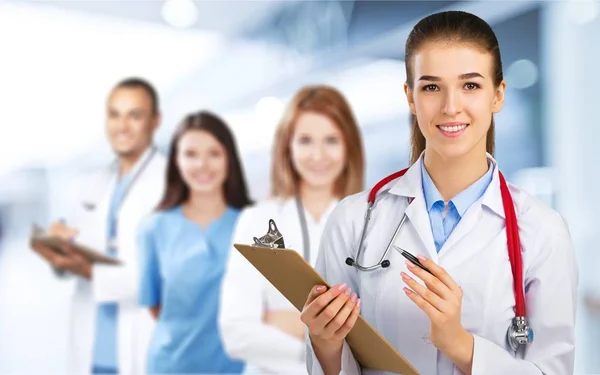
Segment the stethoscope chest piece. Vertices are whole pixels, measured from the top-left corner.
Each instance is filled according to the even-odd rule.
[[[534,334],[532,329],[528,325],[526,317],[514,317],[512,323],[508,330],[507,334],[507,338],[510,345],[513,350],[517,351],[520,346],[532,343],[534,338]]]

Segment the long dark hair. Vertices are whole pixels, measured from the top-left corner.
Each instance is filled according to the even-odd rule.
[[[183,203],[189,199],[190,189],[183,179],[177,164],[178,145],[179,141],[188,131],[199,130],[208,132],[220,142],[226,150],[228,163],[228,174],[223,186],[223,191],[226,203],[233,208],[241,209],[252,203],[249,197],[245,180],[234,138],[229,128],[222,119],[206,110],[187,115],[176,130],[171,140],[166,177],[166,188],[162,199],[156,210],[168,210]]]
[[[461,11],[447,11],[430,15],[418,22],[410,33],[406,43],[405,54],[406,82],[408,87],[412,90],[414,85],[413,66],[414,55],[426,43],[440,41],[444,42],[472,44],[490,53],[493,59],[493,76],[494,84],[497,88],[503,80],[502,62],[499,45],[496,35],[488,23],[473,14]],[[411,151],[410,165],[416,162],[425,148],[425,139],[420,130],[416,116],[411,115],[412,120]],[[486,151],[493,155],[495,146],[495,126],[493,117],[486,138]]]

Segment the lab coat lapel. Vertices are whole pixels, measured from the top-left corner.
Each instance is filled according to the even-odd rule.
[[[73,223],[69,223],[80,231],[77,240],[81,244],[89,246],[99,251],[104,251],[106,246],[106,227],[110,196],[116,179],[116,175],[110,167],[109,167],[91,177],[85,189],[82,193],[81,201],[77,203],[79,207]]]
[[[297,252],[302,255],[303,253],[303,247],[302,234],[300,228],[299,216],[295,202],[295,198],[287,198],[281,202],[281,204],[277,218],[275,218],[276,225],[283,236],[286,248],[295,250]],[[265,222],[265,227],[268,225]]]
[[[461,262],[486,246],[491,239],[496,238],[496,234],[489,233],[490,229],[497,227],[494,222],[493,226],[490,220],[504,220],[504,213],[500,191],[499,178],[499,174],[496,162],[489,154],[488,158],[494,165],[493,178],[482,197],[469,208],[439,252],[440,260],[444,260],[448,255],[456,251],[461,254],[451,263]],[[490,234],[485,236],[477,235],[482,233]],[[474,233],[475,235],[467,236]],[[456,258],[453,254],[452,258]]]
[[[473,230],[482,219],[482,210],[480,200],[477,200],[467,211],[464,216],[459,222],[446,241],[440,250],[439,254],[440,260],[450,252],[454,251],[453,248],[468,234],[473,231]],[[461,251],[474,251],[478,248],[475,246],[468,246],[468,248],[462,249],[461,247]]]
[[[412,202],[406,209],[406,214],[410,222],[418,234],[427,252],[429,258],[436,260],[438,256],[435,246],[428,213],[426,207],[424,196],[423,196],[422,192],[416,196]],[[404,249],[410,252],[410,249]]]
[[[477,239],[484,239],[488,236],[468,236],[469,234],[480,233],[484,233],[483,212],[481,208],[481,203],[478,201],[467,211],[454,230],[439,252],[440,262],[443,262],[449,255],[459,251],[461,259],[470,257],[482,247],[484,243],[478,243]]]
[[[408,206],[405,211],[408,218],[408,223],[413,227],[426,250],[425,255],[432,259],[437,259],[437,253],[432,233],[424,196],[422,188],[421,171],[422,155],[421,158],[409,168],[405,175],[396,181],[389,191],[389,193],[406,197],[413,200]],[[409,244],[407,248],[402,247],[406,242],[402,240],[403,234],[402,229],[398,236],[397,242],[400,247],[413,254],[418,254],[417,249],[411,249]],[[412,248],[416,244],[412,242]]]

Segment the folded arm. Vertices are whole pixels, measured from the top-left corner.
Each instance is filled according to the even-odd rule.
[[[232,247],[230,252],[222,287],[219,323],[225,349],[232,358],[242,360],[253,366],[277,373],[296,373],[304,371],[304,342],[294,335],[287,333],[273,325],[266,324],[264,320],[266,313],[264,306],[265,302],[265,281],[263,276],[240,254]],[[256,220],[251,211],[246,211],[239,217],[233,243],[250,243],[252,238],[250,233]]]

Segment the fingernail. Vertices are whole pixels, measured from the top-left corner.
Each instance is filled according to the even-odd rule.
[[[356,306],[359,307],[360,307],[361,303],[361,299],[359,297],[357,300]]]
[[[353,302],[356,302],[357,299],[357,295],[355,294],[353,294],[351,298],[352,303]]]
[[[343,291],[346,287],[346,283],[342,283],[342,284],[338,286],[338,290],[341,291]]]
[[[407,260],[405,262],[407,266],[407,267],[411,269],[415,267],[415,265],[411,262]]]
[[[349,289],[348,287],[345,291],[345,295],[348,295],[346,296],[350,295],[351,291],[350,287]]]
[[[403,289],[406,294],[408,295],[412,293],[411,290],[405,287]]]
[[[325,287],[323,286],[317,286],[316,291],[319,292],[323,291]]]
[[[404,281],[408,281],[410,278],[406,273],[402,272],[401,271],[401,276]]]
[[[426,261],[427,259],[427,258],[419,254],[418,253],[417,257],[419,260],[420,261]]]

